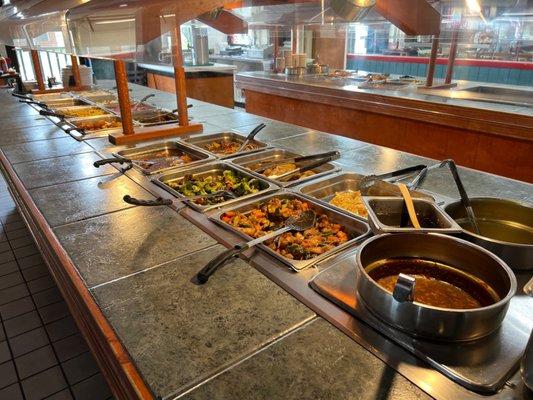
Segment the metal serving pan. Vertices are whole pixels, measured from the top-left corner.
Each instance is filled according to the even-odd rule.
[[[118,132],[122,131],[122,125],[114,128],[96,129],[92,130],[82,129],[81,126],[86,123],[112,120],[113,121],[120,121],[120,118],[113,115],[109,115],[107,116],[100,116],[81,118],[75,118],[64,121],[70,127],[64,130],[75,138],[79,140],[86,138],[95,137],[106,136],[111,133]]]
[[[281,149],[270,149],[265,151],[237,157],[227,160],[232,164],[251,172],[252,173],[265,179],[269,180],[282,187],[287,187],[296,185],[313,180],[340,170],[340,168],[331,163],[326,163],[319,167],[312,170],[315,174],[315,175],[296,180],[286,181],[279,181],[274,178],[274,180],[253,170],[253,166],[259,162],[272,161],[297,157],[302,155]]]
[[[237,154],[220,154],[211,152],[205,149],[205,146],[217,141],[232,140],[242,144],[246,138],[245,137],[235,132],[230,131],[228,132],[223,132],[207,135],[196,135],[188,138],[180,139],[184,142],[197,147],[220,159],[226,159],[235,157]],[[254,153],[270,147],[268,144],[254,139],[248,142],[256,147],[254,149],[246,150],[239,153],[241,155]]]
[[[472,232],[465,210],[460,201],[449,204],[445,207],[445,212],[463,228],[463,234],[466,239],[487,249],[503,259],[512,268],[518,270],[533,270],[533,205],[506,199],[490,198],[469,198],[475,214],[477,223],[481,231],[481,235]]]
[[[448,233],[449,234],[461,232],[461,227],[445,213],[431,200],[416,198],[413,199],[414,208],[422,228],[416,229],[413,227],[400,227],[405,203],[402,197],[364,197],[363,201],[368,212],[368,222],[374,234],[409,232],[413,231],[422,232]]]
[[[47,103],[51,101],[61,100],[68,99],[72,99],[72,97],[70,93],[66,92],[59,92],[61,93],[40,94],[36,94],[32,95],[32,98],[36,101]]]
[[[329,204],[336,192],[349,191],[357,191],[361,182],[365,175],[358,174],[353,172],[343,172],[319,180],[306,183],[294,188],[294,190],[304,195],[340,212],[349,214],[365,220],[365,218],[333,205]],[[399,188],[394,184],[378,180],[375,184],[361,191],[363,196],[398,197],[402,197]],[[412,191],[412,197],[433,200],[432,196],[416,191]]]
[[[287,192],[281,192],[268,195],[243,204],[239,204],[233,207],[226,207],[210,217],[214,221],[229,230],[236,233],[248,241],[254,238],[245,234],[238,229],[222,221],[222,216],[225,212],[232,211],[236,211],[246,214],[263,203],[268,201],[273,198],[292,199],[298,199],[306,202],[310,204],[312,209],[321,214],[326,214],[332,222],[337,223],[343,226],[353,238],[341,245],[327,252],[309,260],[295,260],[284,257],[263,244],[258,245],[264,250],[294,270],[299,271],[309,267],[321,261],[330,256],[350,247],[370,235],[370,230],[367,224],[349,215],[337,212],[331,208],[295,193]]]
[[[59,99],[55,100],[45,101],[45,102],[49,108],[53,108],[66,107],[74,106],[91,105],[87,101],[70,97],[70,98]]]
[[[104,95],[95,95],[87,97],[85,98],[90,101],[99,105],[102,105],[102,103],[113,101],[118,101],[118,99],[116,95],[112,94],[106,94]]]
[[[115,97],[113,94],[106,90],[98,88],[94,88],[96,89],[90,90],[76,91],[71,93],[74,95],[74,96],[84,98],[91,100],[96,97],[97,98],[104,96],[111,96]]]
[[[104,101],[106,102],[102,102],[96,103],[100,106],[113,113],[117,115],[120,115],[120,106],[118,102],[116,101]],[[156,110],[157,108],[151,105],[144,103],[141,104],[136,106],[132,105],[131,106],[132,113],[152,110]]]
[[[260,182],[262,189],[257,193],[247,195],[243,196],[213,205],[206,206],[202,206],[192,202],[188,203],[192,208],[200,212],[205,212],[216,209],[238,202],[265,194],[278,189],[278,187],[269,181],[259,178],[249,173],[239,169],[223,161],[219,161],[208,164],[189,168],[183,168],[176,171],[164,174],[151,180],[156,184],[176,197],[183,199],[188,198],[169,186],[169,182],[182,182],[186,175],[191,175],[196,178],[204,178],[210,176],[221,176],[225,170],[231,170],[241,175],[252,179],[256,179]]]
[[[79,111],[81,112],[85,110],[92,109],[98,109],[102,111],[102,115],[82,116],[76,116],[68,117],[65,119],[82,118],[87,118],[97,116],[110,115],[110,113],[106,110],[100,107],[93,105],[81,105],[83,106],[61,107],[49,108],[53,111],[59,114],[71,113]]]
[[[133,160],[133,167],[146,175],[151,175],[161,173],[172,169],[181,168],[188,168],[197,165],[215,160],[214,157],[204,152],[176,141],[168,141],[147,146],[119,151],[113,154],[117,156]],[[168,157],[177,156],[179,152],[179,155],[187,154],[194,160],[189,163],[176,166],[167,166],[167,167],[155,165],[150,168],[144,168],[134,161],[144,159],[155,160]],[[165,152],[167,156],[158,155],[158,153]]]
[[[132,118],[136,121],[143,126],[151,126],[171,124],[175,124],[179,122],[178,116],[170,111],[154,109],[150,110],[132,111]],[[157,118],[163,116],[169,120],[161,121],[153,121],[153,119]]]

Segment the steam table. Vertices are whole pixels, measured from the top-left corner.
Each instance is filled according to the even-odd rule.
[[[124,194],[145,198],[166,194],[133,169],[124,176],[111,166],[95,169],[91,163],[120,149],[101,138],[78,142],[3,91],[0,95],[0,115],[4,129],[0,138],[2,170],[18,205],[74,315],[117,398],[149,397],[203,399],[260,398],[383,399],[426,399],[429,395],[439,399],[498,398],[527,398],[516,374],[498,395],[483,396],[470,392],[449,380],[397,345],[314,292],[307,284],[323,267],[312,268],[298,274],[292,273],[265,254],[253,251],[246,254],[248,261],[234,261],[218,272],[205,286],[195,286],[189,280],[205,263],[224,248],[218,243],[231,244],[238,239],[215,226],[202,215],[186,210],[179,213],[167,207],[132,207],[122,201]],[[205,123],[205,133],[234,128],[247,132],[258,122],[269,124],[260,138],[276,146],[308,153],[337,148],[344,153],[338,163],[346,169],[362,173],[378,173],[430,160],[358,141],[339,137],[196,101],[190,99],[192,118]],[[533,186],[469,169],[460,170],[470,194],[508,197],[533,201]],[[429,177],[426,187],[444,197],[455,197],[452,179],[439,172]],[[158,105],[172,109],[174,95],[132,85],[137,98],[154,91]],[[343,324],[342,332],[319,315],[334,315],[335,325]],[[299,287],[296,295],[290,287]]]

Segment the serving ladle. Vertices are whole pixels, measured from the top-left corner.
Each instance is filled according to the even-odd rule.
[[[203,268],[198,272],[196,276],[198,283],[204,284],[209,280],[210,276],[214,273],[231,258],[235,257],[254,246],[261,243],[290,231],[304,231],[314,226],[316,219],[316,213],[312,210],[302,212],[298,217],[290,217],[285,222],[284,227],[253,240],[235,245],[234,247],[223,252],[213,259]]]

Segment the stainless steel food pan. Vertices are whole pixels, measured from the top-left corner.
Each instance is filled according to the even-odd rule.
[[[72,97],[70,93],[66,92],[60,92],[60,93],[38,94],[33,94],[32,97],[35,101],[44,102],[42,103],[47,103],[51,101],[63,100],[68,99],[72,99]]]
[[[167,142],[158,143],[146,146],[130,149],[120,151],[114,154],[125,158],[133,160],[133,167],[146,175],[151,175],[160,173],[177,168],[188,168],[214,160],[214,157],[204,152],[176,141],[165,141]],[[157,157],[156,154],[165,151],[179,151],[180,153],[189,155],[193,160],[192,162],[178,166],[172,166],[161,168],[144,168],[134,161],[137,160]]]
[[[205,212],[219,208],[254,197],[260,196],[267,193],[279,189],[274,184],[266,180],[257,177],[251,174],[241,170],[223,161],[219,161],[207,164],[190,168],[183,168],[176,171],[167,173],[153,179],[152,181],[176,197],[186,199],[187,197],[183,195],[177,190],[169,185],[183,182],[186,176],[191,176],[195,178],[205,178],[209,176],[221,176],[225,170],[231,170],[243,176],[253,179],[257,179],[260,183],[261,190],[256,193],[243,196],[213,205],[204,206],[191,202],[187,203],[194,209],[201,212]]]
[[[111,133],[122,132],[122,126],[111,128],[88,130],[84,130],[80,128],[84,122],[96,122],[104,120],[104,121],[108,120],[119,121],[121,119],[113,115],[109,115],[107,116],[100,116],[81,118],[75,118],[66,120],[65,123],[70,127],[64,130],[78,140],[83,140],[88,138],[101,137],[109,135]]]
[[[487,249],[502,258],[512,268],[518,270],[533,270],[533,205],[506,199],[492,198],[471,198],[470,200],[476,217],[476,221],[480,230],[480,235],[474,233],[468,219],[464,208],[459,201],[450,204],[445,207],[445,212],[463,228],[463,234],[466,239]]]
[[[47,101],[45,101],[48,107],[54,109],[60,107],[69,107],[74,106],[91,105],[87,101],[80,99],[73,98],[69,97],[70,98],[65,98]]]
[[[235,132],[228,131],[230,132],[223,132],[207,135],[196,135],[188,138],[180,139],[184,142],[195,146],[203,150],[220,159],[226,159],[235,157],[237,154],[227,154],[213,153],[205,149],[206,146],[214,142],[229,140],[235,141],[239,143],[244,143],[245,137]],[[270,147],[269,145],[255,139],[249,142],[255,147],[252,149],[243,151],[238,154],[243,155],[253,153]]]
[[[449,234],[462,232],[460,226],[437,206],[433,201],[417,198],[413,198],[413,203],[421,228],[416,230],[411,226],[407,226],[401,227],[405,204],[403,198],[391,197],[364,197],[363,201],[368,212],[368,218],[370,227],[375,234],[384,233],[409,232],[410,231],[447,233]],[[410,221],[408,216],[406,221]]]
[[[229,162],[254,174],[271,181],[281,187],[287,187],[302,184],[319,178],[340,170],[340,168],[330,162],[311,170],[316,174],[311,176],[295,180],[287,181],[279,181],[274,178],[270,178],[254,171],[254,165],[263,162],[268,162],[291,158],[298,157],[302,155],[281,149],[269,149],[260,152],[233,158],[228,160]]]
[[[102,110],[103,114],[101,115],[97,115],[95,116],[100,116],[111,115],[108,111],[100,107],[93,105],[81,105],[81,106],[59,107],[49,108],[53,111],[59,114],[62,114],[76,112],[83,112],[84,110],[91,109],[97,109]],[[67,117],[67,119],[80,118],[86,118],[95,117],[93,116],[73,116],[71,117]]]
[[[154,109],[152,110],[132,111],[132,118],[136,121],[143,126],[153,126],[179,123],[178,115],[175,114],[170,111]],[[163,116],[170,119],[165,121],[156,121],[157,118]]]
[[[366,223],[346,214],[340,213],[318,202],[309,199],[295,193],[287,192],[281,192],[272,194],[241,204],[226,207],[210,217],[211,219],[225,228],[238,234],[246,240],[251,240],[252,238],[236,228],[222,221],[223,214],[229,211],[237,211],[245,214],[257,207],[273,198],[292,199],[297,199],[309,203],[312,209],[319,214],[326,214],[332,222],[342,225],[347,231],[352,238],[345,243],[331,250],[312,259],[306,260],[295,260],[284,257],[263,244],[257,245],[261,248],[297,272],[313,265],[358,243],[371,233],[369,227]]]
[[[329,204],[337,192],[350,191],[356,191],[360,190],[360,184],[365,175],[350,172],[342,172],[332,176],[328,176],[319,180],[305,183],[293,189],[304,195],[341,212],[356,216],[356,217],[366,219],[348,211]],[[375,184],[362,190],[362,196],[384,196],[401,197],[400,190],[396,185],[382,181],[376,181]],[[410,192],[414,198],[420,198],[433,200],[431,196],[417,191]]]

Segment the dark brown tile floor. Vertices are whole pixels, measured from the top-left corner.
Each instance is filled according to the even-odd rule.
[[[49,273],[29,232],[23,222],[7,189],[5,181],[0,175],[0,400],[36,400],[40,399],[67,400],[102,400],[111,399],[112,395],[89,350],[85,341],[78,330],[60,293]]]

